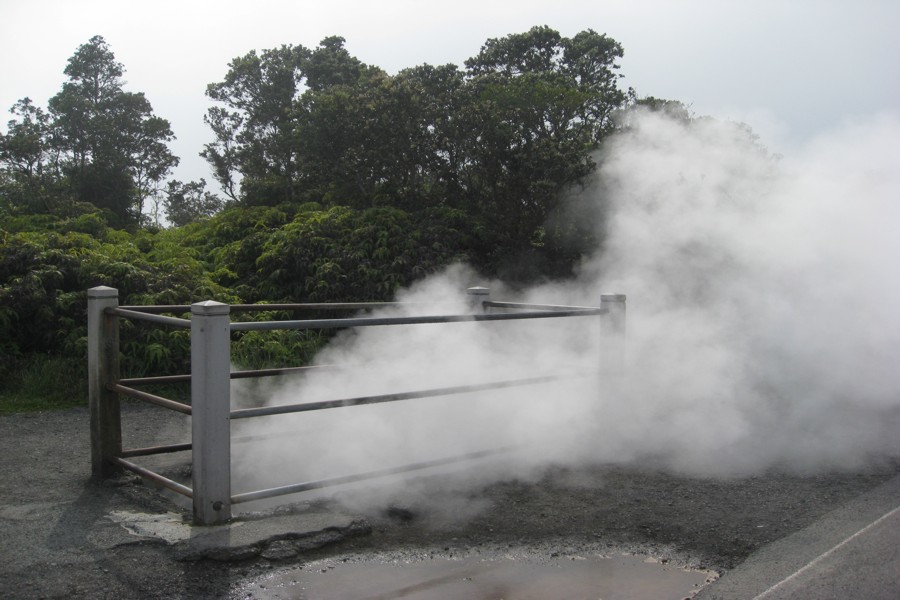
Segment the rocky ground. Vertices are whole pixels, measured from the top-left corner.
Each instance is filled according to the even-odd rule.
[[[401,502],[358,517],[353,526],[280,551],[275,543],[223,560],[189,557],[162,540],[134,537],[109,517],[118,510],[161,514],[178,510],[171,502],[129,476],[101,485],[90,484],[88,416],[84,408],[64,411],[0,417],[0,587],[9,598],[244,598],[245,583],[274,569],[326,559],[353,560],[374,554],[416,557],[507,553],[512,549],[547,555],[602,548],[635,551],[695,567],[723,572],[731,569],[759,547],[809,525],[812,521],[900,473],[900,463],[890,462],[866,471],[801,477],[776,474],[737,480],[685,479],[650,469],[603,466],[580,470],[559,470],[535,482],[503,482],[468,494],[477,510],[457,522],[431,510],[427,499],[407,504]],[[138,435],[180,428],[165,411],[130,405],[125,410]],[[328,511],[328,501],[321,500],[296,509]]]

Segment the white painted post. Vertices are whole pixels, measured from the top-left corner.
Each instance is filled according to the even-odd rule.
[[[191,387],[192,409],[192,474],[194,523],[210,525],[227,521],[231,518],[230,377],[230,306],[214,301],[194,303],[191,308]]]
[[[607,377],[619,379],[624,375],[625,369],[626,310],[626,294],[601,294],[601,308],[607,308],[608,312],[600,317],[602,322],[601,335],[601,372]]]
[[[488,288],[475,286],[467,289],[467,296],[471,310],[475,313],[488,313],[489,309],[483,304],[490,301],[490,289]]]
[[[118,307],[118,291],[114,288],[99,286],[87,290],[88,306],[88,363],[92,477],[96,482],[107,477],[117,470],[109,459],[121,455],[122,445],[120,407],[118,394],[107,389],[107,384],[119,380],[119,330],[117,317],[105,314],[105,309]]]

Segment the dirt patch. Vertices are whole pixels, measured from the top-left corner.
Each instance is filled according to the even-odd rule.
[[[414,505],[398,503],[366,516],[372,528],[370,534],[335,540],[321,548],[281,553],[277,545],[242,561],[181,560],[166,542],[136,538],[108,516],[115,511],[172,512],[173,504],[131,477],[98,486],[90,484],[88,413],[83,409],[0,417],[0,579],[7,595],[22,598],[124,598],[239,597],[242,584],[271,570],[325,559],[346,560],[383,553],[411,558],[505,554],[513,548],[548,557],[595,550],[632,551],[694,567],[721,571],[733,568],[757,548],[807,526],[817,518],[900,473],[900,463],[892,461],[866,471],[801,477],[779,474],[726,481],[678,477],[648,468],[603,466],[577,470],[558,469],[537,482],[503,482],[469,494],[480,509],[459,523],[430,511],[426,500]],[[127,405],[124,420],[135,443],[158,443],[161,433],[170,442],[186,429],[177,416],[155,408]]]

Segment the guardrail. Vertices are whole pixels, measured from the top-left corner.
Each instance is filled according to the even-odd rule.
[[[302,367],[231,372],[230,354],[231,332],[253,330],[350,328],[357,327],[603,316],[605,341],[599,370],[611,375],[622,370],[625,326],[625,295],[602,294],[600,307],[545,305],[491,301],[489,289],[478,287],[467,289],[471,312],[466,314],[395,317],[352,316],[348,318],[242,322],[231,322],[231,312],[286,310],[370,310],[398,304],[381,302],[359,303],[229,305],[213,301],[177,306],[118,306],[118,290],[103,286],[88,289],[88,349],[92,460],[92,477],[100,480],[123,468],[191,499],[195,524],[215,524],[230,520],[234,504],[415,470],[486,456],[488,451],[314,481],[237,494],[231,490],[231,420],[264,416],[375,404],[545,383],[563,376],[544,376],[297,404],[231,409],[231,379],[280,375],[318,367]],[[119,322],[121,318],[146,321],[165,326],[191,329],[191,374],[183,375],[119,379]],[[120,394],[191,416],[191,442],[146,448],[122,449]],[[132,458],[181,451],[192,451],[191,488],[135,463]],[[136,389],[141,384],[187,382],[191,385],[190,405]],[[165,313],[191,313],[191,319],[168,317]]]

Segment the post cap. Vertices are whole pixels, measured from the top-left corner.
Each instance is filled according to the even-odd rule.
[[[490,295],[490,289],[485,287],[475,286],[476,287],[471,287],[467,289],[467,295]]]
[[[622,302],[622,303],[626,302],[626,294],[601,294],[601,303],[606,302]]]
[[[230,305],[215,301],[209,300],[206,301],[195,303],[191,305],[191,314],[198,315],[208,316],[228,314],[230,313]]]
[[[118,290],[107,286],[96,286],[98,287],[89,288],[87,291],[88,298],[103,298],[118,297]]]

